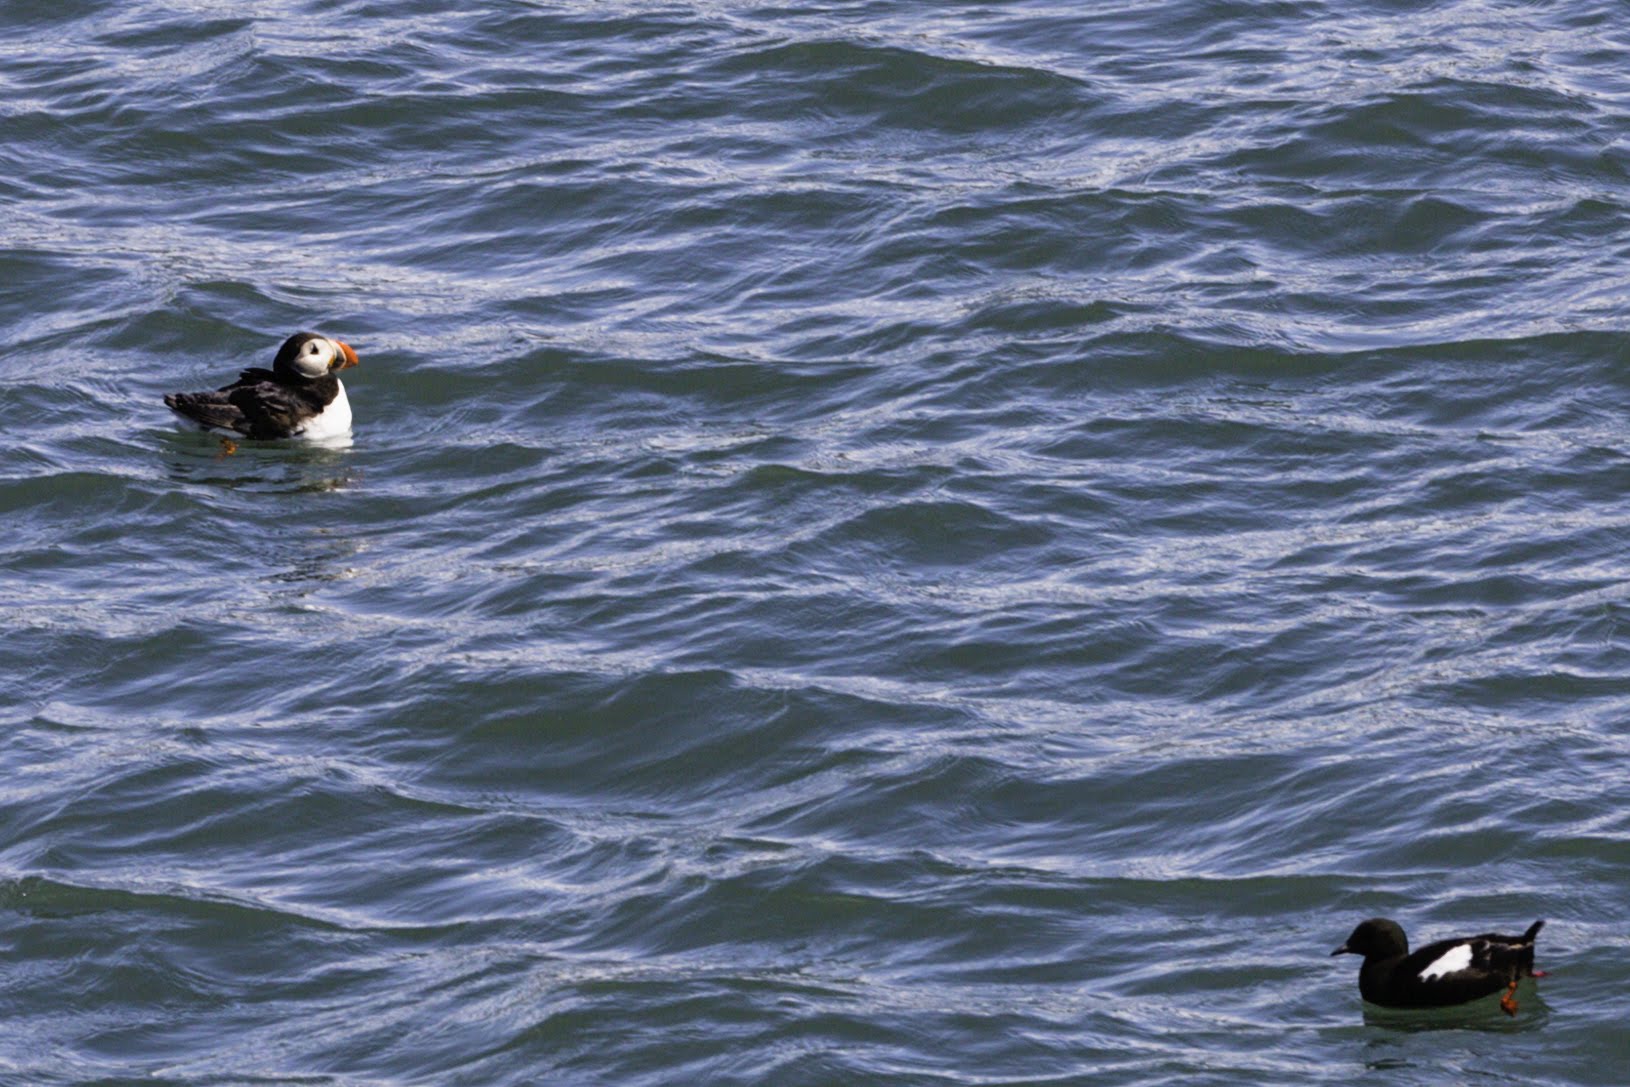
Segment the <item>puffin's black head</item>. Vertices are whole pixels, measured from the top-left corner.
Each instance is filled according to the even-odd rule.
[[[350,346],[341,341],[311,332],[299,332],[286,339],[273,362],[273,371],[286,379],[302,381],[314,380],[332,372],[358,364],[357,356]]]
[[[1382,918],[1374,918],[1363,922],[1357,926],[1344,944],[1333,951],[1332,956],[1346,953],[1359,954],[1366,959],[1402,956],[1407,954],[1408,944],[1404,931],[1396,922]]]

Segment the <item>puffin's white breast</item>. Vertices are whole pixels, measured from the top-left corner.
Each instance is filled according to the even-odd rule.
[[[322,440],[343,436],[349,432],[352,424],[352,413],[343,383],[336,378],[338,389],[337,395],[320,413],[310,419],[296,434],[301,437],[312,440]]]

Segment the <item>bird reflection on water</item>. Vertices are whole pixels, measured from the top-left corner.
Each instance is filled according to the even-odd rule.
[[[281,494],[313,493],[347,489],[361,480],[361,474],[346,454],[354,443],[350,434],[319,441],[303,441],[297,444],[277,441],[236,440],[230,454],[216,437],[204,433],[178,432],[170,436],[167,447],[169,476],[176,481],[220,486],[228,489]]]
[[[1463,1005],[1440,1008],[1395,1009],[1366,1003],[1362,1006],[1364,1026],[1410,1033],[1449,1030],[1468,1030],[1511,1033],[1534,1029],[1543,1025],[1548,1018],[1550,1010],[1533,978],[1525,978],[1519,983],[1517,994],[1522,1006],[1522,1016],[1514,1018],[1501,1011],[1498,993]]]

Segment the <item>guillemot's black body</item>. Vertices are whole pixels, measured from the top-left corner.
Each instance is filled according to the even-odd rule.
[[[212,392],[166,394],[163,402],[179,414],[209,430],[258,440],[296,437],[329,438],[348,432],[352,413],[337,371],[357,364],[357,355],[347,344],[315,333],[301,332],[290,337],[280,349],[270,369],[258,367],[242,370],[237,381]]]
[[[1490,934],[1438,941],[1410,953],[1403,929],[1393,921],[1377,918],[1362,922],[1332,955],[1351,953],[1364,956],[1358,983],[1363,1000],[1389,1008],[1419,1008],[1455,1006],[1505,990],[1500,1007],[1510,1015],[1516,1015],[1515,990],[1521,978],[1544,975],[1533,968],[1535,939],[1545,922],[1537,921],[1521,936]]]

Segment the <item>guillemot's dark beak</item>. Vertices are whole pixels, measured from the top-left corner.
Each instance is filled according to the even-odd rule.
[[[1345,943],[1330,953],[1332,957],[1338,955],[1346,953],[1354,953]]]
[[[342,341],[334,340],[333,343],[340,349],[341,355],[331,365],[330,370],[339,370],[359,365],[359,360],[357,354],[349,345]]]

